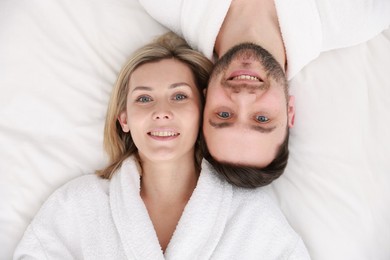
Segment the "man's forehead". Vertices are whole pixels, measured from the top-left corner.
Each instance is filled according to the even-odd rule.
[[[276,154],[279,146],[279,142],[268,140],[260,140],[253,138],[249,135],[245,134],[240,134],[238,135],[222,135],[217,139],[212,138],[213,141],[207,143],[208,148],[210,153],[216,160],[220,161],[224,161],[232,163],[250,165],[259,167],[263,167],[267,165],[272,161]]]

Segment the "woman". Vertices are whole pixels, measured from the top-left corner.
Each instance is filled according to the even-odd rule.
[[[199,152],[199,128],[203,103],[202,89],[206,86],[211,64],[202,56],[189,48],[185,41],[170,33],[137,51],[120,74],[111,98],[106,120],[105,135],[105,148],[109,155],[109,165],[95,175],[83,176],[67,184],[54,193],[45,204],[29,226],[14,255],[14,259],[30,256],[37,259],[198,259],[254,258],[273,259],[287,258],[304,259],[308,257],[302,241],[290,227],[277,207],[262,189],[247,190],[235,187],[218,177],[206,161],[202,161]]]

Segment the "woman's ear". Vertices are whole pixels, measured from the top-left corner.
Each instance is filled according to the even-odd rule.
[[[204,87],[203,92],[204,97],[206,97],[207,93],[207,88],[205,88]]]
[[[288,105],[287,110],[288,108],[288,127],[291,128],[294,126],[295,116],[295,97],[293,96],[289,96]]]
[[[119,121],[122,128],[123,132],[129,132],[130,130],[129,125],[128,127],[127,117],[127,113],[128,112],[125,111],[121,112],[118,118],[118,122]]]

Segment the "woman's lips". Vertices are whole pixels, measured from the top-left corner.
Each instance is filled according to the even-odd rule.
[[[166,131],[152,131],[147,134],[150,134],[152,136],[164,137],[175,136],[179,135],[179,133],[172,131],[168,131],[164,130]]]
[[[147,133],[152,139],[161,141],[165,141],[172,140],[176,138],[181,134],[174,130],[161,129],[159,130],[153,130]]]

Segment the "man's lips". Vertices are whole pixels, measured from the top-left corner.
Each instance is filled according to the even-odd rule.
[[[256,73],[252,71],[246,70],[239,70],[232,72],[228,78],[228,80],[235,81],[244,81],[259,82],[263,82],[262,78]]]

